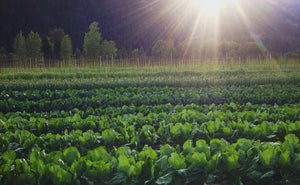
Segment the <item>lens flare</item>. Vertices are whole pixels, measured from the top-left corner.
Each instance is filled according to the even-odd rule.
[[[203,12],[207,15],[213,15],[218,14],[219,10],[228,0],[189,0],[190,5],[192,9],[198,9],[198,10]]]

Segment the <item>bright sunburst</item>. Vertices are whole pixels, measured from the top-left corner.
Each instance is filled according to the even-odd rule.
[[[207,15],[213,15],[218,14],[219,10],[228,0],[188,0],[190,1],[190,5],[195,9],[199,9],[197,10],[201,11]]]
[[[185,54],[190,50],[204,51],[205,53],[209,52],[211,56],[217,57],[222,40],[235,37],[234,33],[228,32],[231,26],[242,23],[251,35],[253,40],[263,47],[264,47],[263,43],[261,40],[244,9],[247,5],[251,5],[251,1],[235,0],[169,0],[163,1],[157,0],[153,0],[145,6],[145,10],[151,7],[163,7],[160,11],[150,23],[153,24],[163,25],[160,21],[162,17],[167,17],[168,21],[164,26],[165,32],[160,34],[158,37],[162,35],[168,38],[174,38],[179,37],[180,39],[184,39],[182,46]],[[181,33],[188,36],[185,38],[181,38]],[[237,32],[238,32],[245,28],[237,28]],[[227,36],[224,36],[223,32],[227,32]],[[138,11],[145,11],[142,9]]]

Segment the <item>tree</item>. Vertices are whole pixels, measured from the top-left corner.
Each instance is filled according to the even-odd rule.
[[[223,40],[220,45],[219,48],[219,50],[223,56],[230,56],[230,57],[239,55],[239,51],[241,47],[242,46],[238,43],[233,41],[229,41]]]
[[[143,47],[138,48],[140,49],[137,48],[132,51],[131,55],[134,57],[145,57],[146,55],[145,51],[144,51]]]
[[[186,39],[182,41],[179,45],[179,48],[178,48],[180,56],[184,57],[189,56],[200,56],[201,54],[201,47],[203,47],[199,39],[191,38],[186,38]]]
[[[134,48],[136,49],[132,50],[131,55],[134,57],[139,57],[140,53],[139,54],[139,49],[138,48]]]
[[[0,50],[0,59],[6,59],[7,58],[6,51],[4,47],[1,47]]]
[[[94,22],[90,24],[89,28],[89,32],[85,33],[83,49],[84,49],[84,55],[86,56],[93,57],[97,57],[100,53],[101,46],[100,43],[102,39],[101,37],[101,33],[99,31],[98,23],[96,22]]]
[[[72,48],[71,37],[70,39],[69,35],[65,35],[62,40],[61,43],[61,50],[60,55],[62,59],[66,59],[70,57],[71,57],[73,49]]]
[[[158,40],[152,48],[152,53],[154,56],[158,56],[165,57],[171,56],[171,54],[175,52],[174,42],[172,40],[166,41],[162,40]]]
[[[168,40],[170,41],[166,42],[165,55],[165,56],[169,56],[174,54],[175,52],[176,54],[176,50],[174,45],[174,41],[172,40]]]
[[[114,55],[116,55],[118,49],[116,48],[115,43],[114,41],[110,41],[104,40],[101,45],[101,49],[99,50],[101,50],[100,54],[104,56],[109,55],[109,56]]]
[[[82,51],[81,53],[80,49],[76,48],[74,55],[76,58],[80,58],[82,55]]]
[[[17,35],[14,40],[14,46],[13,44],[14,52],[14,56],[20,59],[22,59],[26,57],[26,46],[25,39],[23,35],[23,33],[21,30]]]
[[[25,42],[26,43],[27,57],[34,58],[41,56],[41,52],[42,42],[40,37],[38,33],[36,32],[35,34],[33,31],[29,31],[31,32],[29,33]]]
[[[180,56],[185,57],[183,56],[191,55],[189,54],[193,52],[190,51],[190,48],[188,44],[188,39],[184,39],[186,40],[181,41],[179,45],[179,48],[178,48]]]
[[[266,54],[266,49],[259,45],[258,43],[254,42],[247,42],[243,47],[242,52],[243,52],[245,56],[250,57],[255,57],[259,55],[263,55]]]
[[[45,36],[42,40],[42,51],[44,55],[44,57],[48,58],[51,57],[53,48],[53,44],[51,47],[52,42],[51,44],[50,39],[48,36]]]
[[[117,55],[122,58],[123,57],[128,57],[130,55],[130,51],[127,51],[129,50],[124,47],[123,47],[119,49],[118,50]]]
[[[53,55],[52,56],[57,59],[60,59],[61,45],[61,43],[65,35],[64,30],[60,29],[55,29],[50,32],[50,40],[53,45],[53,49],[52,51]]]
[[[217,57],[218,57],[219,52],[218,49],[219,49],[218,40],[214,38],[210,38],[208,39],[207,39],[203,41],[203,45],[201,45],[200,51],[200,55],[203,56],[207,57],[211,59]]]
[[[288,59],[298,59],[300,55],[298,54],[300,53],[294,52],[288,52],[284,54],[284,57]]]
[[[146,57],[146,53],[143,48],[144,47],[140,47],[139,50],[139,56],[142,57]]]
[[[152,55],[157,56],[163,56],[164,51],[166,46],[166,44],[164,40],[158,40],[154,45],[152,48]]]

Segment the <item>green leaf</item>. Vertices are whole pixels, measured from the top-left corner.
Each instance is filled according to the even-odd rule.
[[[170,166],[175,170],[184,169],[186,168],[185,160],[184,157],[181,156],[174,152],[174,153],[171,154],[171,158],[170,156],[168,160]]]
[[[118,157],[119,164],[118,168],[118,172],[122,172],[127,175],[129,176],[130,174],[130,164],[128,158],[123,154]]]
[[[181,176],[182,177],[187,177],[189,174],[189,170],[187,169],[179,169],[178,171],[177,169],[177,174]]]
[[[271,139],[276,137],[277,136],[273,134],[274,135],[265,136],[269,139]]]
[[[183,145],[183,152],[187,154],[190,153],[192,153],[194,148],[193,149],[193,144],[192,140],[187,140]]]
[[[293,150],[298,147],[299,139],[295,134],[287,134],[289,135],[285,136],[285,142],[283,143],[290,144],[288,145],[293,148],[290,148]]]
[[[156,183],[159,185],[163,184],[167,185],[165,184],[170,184],[172,181],[173,177],[173,173],[171,173],[173,172],[169,173],[157,179],[155,182]]]
[[[144,161],[138,161],[134,166],[130,166],[134,168],[133,169],[132,171],[131,169],[130,176],[137,176],[141,174],[143,165],[144,163]]]
[[[217,152],[221,152],[225,151],[226,147],[226,146],[221,140],[217,139],[212,139],[210,142],[210,150],[212,155],[216,154]]]
[[[79,177],[80,176],[83,174],[87,167],[86,162],[84,160],[80,160],[78,161],[74,161],[71,166],[70,170],[72,173],[76,173]]]
[[[274,171],[272,170],[262,175],[260,178],[261,179],[272,177],[274,175]]]
[[[262,176],[262,172],[256,170],[252,170],[248,173],[247,174],[247,175],[250,179],[257,180]]]
[[[115,130],[113,129],[107,129],[102,132],[102,136],[104,143],[108,145],[112,145],[115,141],[117,134]]]
[[[112,180],[108,183],[112,185],[117,185],[121,184],[121,183],[126,181],[127,180],[127,176],[123,173],[116,173],[116,175],[111,179]]]
[[[196,144],[195,151],[199,152],[200,153],[205,153],[206,157],[209,158],[210,158],[211,153],[209,147],[206,142],[206,141],[201,139],[197,141]]]
[[[93,161],[97,161],[102,160],[106,162],[108,162],[110,157],[109,156],[109,155],[103,146],[101,146],[96,149],[92,150],[87,153],[87,159]]]
[[[212,174],[209,174],[207,177],[206,182],[210,184],[210,183],[214,183],[217,178],[217,176]]]
[[[127,157],[129,158],[132,154],[132,151],[130,147],[126,146],[122,147],[119,147],[116,152],[116,157],[118,157],[123,154]]]
[[[164,155],[161,157],[161,158],[156,161],[156,162],[159,166],[160,170],[164,171],[162,172],[167,171],[168,167],[168,156]]]
[[[168,144],[165,145],[161,147],[160,148],[160,154],[161,156],[165,155],[170,156],[171,154],[172,153],[176,151],[173,147]]]
[[[240,166],[238,160],[238,154],[231,154],[233,155],[229,155],[227,158],[227,167],[229,171],[231,171],[235,169],[238,169]]]
[[[295,170],[300,171],[300,154],[295,154],[294,159],[295,160],[291,163],[294,165]]]
[[[8,164],[9,165],[13,164],[15,159],[16,159],[16,155],[15,151],[11,150],[9,150],[7,151],[1,155],[1,157],[4,162],[4,164]]]
[[[151,160],[156,161],[157,159],[157,154],[151,147],[145,146],[143,150],[144,151],[142,151],[138,154],[139,158],[139,159],[144,161],[148,158],[153,159]]]
[[[197,152],[193,154],[191,158],[191,161],[189,162],[193,162],[192,163],[189,168],[190,169],[198,168],[202,168],[202,169],[206,170],[207,165],[208,161],[207,162],[206,155],[203,153],[199,153]]]
[[[192,127],[191,126],[193,125],[189,124],[185,124],[181,127],[181,131],[185,137],[186,138],[191,138]]]
[[[176,137],[181,134],[181,129],[183,125],[181,123],[177,123],[173,126],[172,126],[170,131],[173,136],[174,134],[174,137]]]
[[[39,151],[33,151],[30,155],[30,163],[31,169],[32,171],[41,175],[43,174],[44,170],[44,162],[40,159],[40,155],[41,155]]]
[[[93,162],[89,161],[89,163],[87,160],[87,165],[86,174],[89,178],[90,177],[95,180],[100,181],[106,180],[110,178],[111,170],[111,165],[110,163],[106,163],[103,161],[97,161]]]
[[[77,148],[75,147],[70,147],[66,149],[65,149],[63,153],[63,160],[67,162],[69,164],[67,165],[71,165],[74,161],[76,161],[80,158],[80,154]]]
[[[262,162],[266,167],[270,167],[272,165],[272,161],[277,153],[277,152],[273,147],[269,145],[267,149],[265,150],[260,152],[260,158]]]
[[[235,149],[237,150],[237,151],[241,149],[242,150],[246,152],[252,147],[252,141],[244,138],[242,138],[237,141]]]
[[[59,185],[70,184],[72,181],[72,175],[70,173],[65,170],[61,168],[57,165],[50,165],[49,168],[49,170],[53,179],[54,184]]]
[[[29,173],[30,171],[30,167],[25,159],[16,159],[15,161],[16,167],[16,171],[21,174],[22,173]]]
[[[291,163],[290,158],[290,152],[291,151],[287,150],[283,152],[282,152],[279,159],[279,163],[284,166],[286,166],[290,165],[290,161]]]

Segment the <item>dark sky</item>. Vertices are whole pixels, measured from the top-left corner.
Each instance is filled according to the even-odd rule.
[[[173,39],[176,44],[192,35],[196,38],[215,38],[214,31],[216,24],[212,19],[205,19],[205,15],[197,22],[198,11],[192,11],[183,0],[0,0],[0,47],[4,46],[7,50],[11,51],[14,36],[21,30],[26,34],[31,30],[39,32],[41,37],[48,35],[50,30],[57,28],[65,29],[65,33],[70,35],[74,48],[82,48],[84,33],[88,31],[88,27],[91,22],[95,21],[99,22],[100,29],[104,38],[108,40],[114,40],[118,47],[125,47],[131,49],[142,46],[147,52],[158,39]],[[241,9],[243,10],[244,18],[241,13],[229,3],[227,8],[222,9],[218,21],[218,39],[234,40],[238,42],[244,42],[254,40],[255,35],[265,43],[272,50],[294,50],[299,47],[300,31],[300,3],[296,0],[240,0]],[[196,22],[198,26],[194,30]]]

